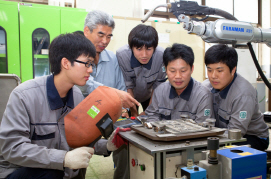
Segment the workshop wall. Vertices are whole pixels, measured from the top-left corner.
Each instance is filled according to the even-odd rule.
[[[165,21],[161,22],[148,21],[143,24],[154,26],[153,27],[157,30],[159,37],[159,46],[166,48],[170,46],[175,43],[179,43],[188,45],[193,49],[195,57],[194,66],[194,71],[192,77],[198,81],[202,82],[205,78],[204,73],[204,43],[201,38],[195,35],[190,35],[183,29],[181,24],[174,22],[169,22]],[[113,32],[113,37],[107,48],[115,53],[117,49],[126,44],[128,44],[128,36],[130,32],[136,25],[141,24],[140,18],[131,18],[119,17],[113,16],[116,24],[115,29]]]

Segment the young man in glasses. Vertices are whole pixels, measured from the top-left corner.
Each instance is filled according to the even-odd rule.
[[[93,147],[81,147],[71,151],[66,141],[64,123],[64,117],[76,106],[81,102],[84,98],[81,92],[75,85],[81,86],[85,85],[92,70],[92,66],[96,53],[95,48],[91,42],[83,36],[78,34],[67,34],[59,36],[53,40],[49,48],[49,59],[52,75],[45,76],[22,83],[12,91],[3,116],[0,128],[0,178],[17,179],[17,178],[26,179],[30,178],[35,179],[44,178],[49,179],[72,178],[76,177],[79,169],[88,167],[89,161],[93,154],[108,155],[110,153],[107,148],[107,140],[100,139]],[[125,92],[116,90],[120,96]],[[124,104],[124,107],[130,107],[130,105]]]

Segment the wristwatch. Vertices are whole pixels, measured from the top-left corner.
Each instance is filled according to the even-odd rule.
[[[127,109],[122,109],[122,113],[128,113]]]

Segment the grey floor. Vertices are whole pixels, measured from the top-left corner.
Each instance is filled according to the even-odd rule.
[[[114,164],[112,159],[112,155],[108,156],[110,157],[105,157],[96,155],[92,155],[94,156],[92,157],[89,165],[87,169],[86,178],[87,179],[111,179],[113,178],[114,170]]]

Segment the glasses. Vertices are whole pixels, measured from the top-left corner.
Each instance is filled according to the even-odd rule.
[[[76,62],[80,63],[85,64],[85,67],[89,68],[91,65],[93,68],[94,64],[94,61],[89,60],[88,62],[84,62],[77,60],[73,60]]]

